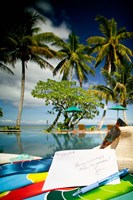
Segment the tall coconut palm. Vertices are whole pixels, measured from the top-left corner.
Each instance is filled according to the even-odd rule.
[[[133,56],[132,51],[132,50],[125,46],[124,43],[121,43],[126,39],[128,39],[133,38],[133,32],[127,32],[126,28],[125,27],[119,28],[117,26],[117,22],[113,18],[109,20],[106,18],[102,16],[95,17],[97,18],[95,19],[100,23],[99,28],[103,36],[93,36],[87,39],[88,44],[94,45],[93,46],[91,50],[91,53],[97,53],[96,56],[96,60],[95,67],[97,67],[102,61],[104,67],[102,67],[110,73],[114,72],[116,69],[116,64],[120,66],[120,64],[122,64],[125,59],[130,62],[131,62],[131,56]],[[105,106],[103,114],[101,121],[99,125],[99,130],[101,127],[105,117],[107,108],[108,101],[106,98]]]
[[[86,53],[86,48],[88,48],[84,45],[79,43],[79,37],[74,34],[76,33],[72,33],[68,35],[70,36],[69,37],[68,41],[59,40],[53,44],[57,46],[61,49],[59,51],[61,54],[62,52],[63,58],[55,68],[53,72],[54,75],[56,75],[59,70],[60,74],[63,74],[62,79],[63,80],[72,80],[72,76],[75,75],[80,84],[80,87],[82,87],[83,80],[84,81],[86,82],[88,79],[88,74],[90,74],[94,75],[94,71],[90,66],[94,60],[94,57]]]
[[[44,22],[44,18],[35,12],[29,11],[24,11],[23,15],[21,15],[20,19],[11,25],[10,30],[6,36],[4,42],[4,47],[2,52],[6,55],[8,55],[8,60],[7,58],[6,63],[8,63],[15,67],[16,61],[20,60],[22,64],[22,70],[21,87],[20,102],[18,112],[18,116],[16,122],[16,127],[20,128],[20,124],[21,120],[22,112],[24,98],[25,84],[25,70],[27,66],[28,61],[32,61],[40,65],[41,68],[48,68],[53,71],[53,66],[46,60],[49,58],[55,58],[58,54],[48,46],[48,42],[50,42],[50,40],[53,40],[54,36],[57,37],[52,33],[38,33],[40,29],[35,25],[40,21],[40,20]]]
[[[114,103],[118,103],[124,107],[126,108],[128,104],[132,104],[133,102],[133,89],[132,91],[133,85],[133,65],[127,62],[124,62],[126,63],[120,66],[122,67],[118,66],[117,67],[116,71],[112,74],[111,74],[104,69],[101,70],[102,76],[103,74],[104,79],[108,86],[104,85],[100,85],[94,86],[94,92],[96,93],[105,99],[106,99],[109,101],[113,101]],[[126,110],[123,111],[124,116],[124,120],[128,125],[126,114]]]
[[[116,65],[122,63],[123,59],[123,58],[131,62],[131,56],[133,56],[132,51],[131,49],[125,46],[122,42],[124,42],[126,38],[127,39],[133,38],[133,32],[127,32],[126,28],[125,27],[119,28],[117,26],[117,22],[113,18],[109,20],[106,18],[102,16],[96,17],[96,19],[99,23],[100,23],[99,28],[103,36],[93,36],[88,38],[87,41],[89,45],[93,45],[91,52],[93,52],[97,53],[95,67],[97,67],[103,60],[104,62],[104,69],[105,69],[109,72],[115,71]]]
[[[114,74],[114,76],[117,81],[116,85],[114,89],[115,94],[118,96],[118,101],[122,106],[126,108],[128,104],[133,104],[133,89],[132,91],[133,85],[133,65],[126,62],[125,64],[120,67],[118,67],[118,69]],[[126,114],[126,110],[124,110],[123,113],[125,122],[128,124]]]

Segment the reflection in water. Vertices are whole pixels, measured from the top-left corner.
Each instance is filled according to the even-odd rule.
[[[7,153],[23,154],[24,153],[26,154],[38,156],[45,157],[53,156],[56,150],[57,151],[63,150],[82,149],[90,149],[99,145],[102,143],[102,138],[101,140],[100,134],[77,133],[76,134],[72,133],[47,133],[35,131],[35,129],[31,130],[33,131],[24,130],[26,131],[20,133],[18,132],[0,133],[0,146],[2,150],[2,152]],[[10,136],[8,138],[7,134],[8,135]]]
[[[19,149],[18,153],[21,154],[23,153],[23,148],[21,139],[21,135],[20,132],[4,132],[4,134],[9,135],[15,135],[16,137],[17,144],[18,146],[18,151]],[[8,138],[7,137],[7,139],[8,139]],[[3,150],[2,151],[3,153]]]
[[[79,149],[90,149],[100,144],[96,141],[96,137],[92,137],[91,135],[83,133],[77,134],[70,133],[66,134],[55,134],[53,133],[52,135],[54,138],[56,142],[55,146],[53,148],[54,153],[56,151],[62,150]],[[100,140],[100,136],[98,134],[98,136]]]
[[[19,153],[22,154],[23,152],[23,148],[21,139],[20,132],[17,132],[16,134],[18,147],[19,149]]]

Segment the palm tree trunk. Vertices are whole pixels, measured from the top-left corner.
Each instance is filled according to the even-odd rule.
[[[98,126],[98,130],[100,130],[101,129],[106,115],[108,105],[108,101],[106,98],[105,102],[104,109],[103,113],[102,118]],[[107,70],[110,75],[111,71],[111,63],[109,60],[108,67],[106,70]]]
[[[18,116],[16,122],[16,127],[20,129],[21,118],[22,114],[23,105],[24,99],[25,83],[25,63],[26,62],[22,61],[22,73],[21,84],[21,88],[20,99],[18,111]]]
[[[126,110],[123,110],[123,114],[124,122],[128,125],[127,115],[126,114]]]
[[[102,118],[98,126],[98,130],[100,130],[101,129],[106,115],[108,104],[108,100],[105,101],[104,109],[103,113]]]
[[[20,132],[16,134],[18,146],[19,148],[19,153],[22,154],[23,152],[23,148],[21,139],[20,134]]]

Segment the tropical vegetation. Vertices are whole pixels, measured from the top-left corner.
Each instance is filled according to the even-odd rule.
[[[124,43],[125,39],[129,39],[133,38],[133,32],[128,32],[125,27],[119,28],[118,27],[117,23],[114,18],[113,18],[109,20],[103,16],[97,16],[96,19],[100,24],[99,25],[99,29],[101,32],[103,36],[93,36],[88,38],[87,41],[89,45],[92,45],[92,48],[90,50],[91,53],[95,53],[96,57],[95,67],[96,67],[102,62],[104,62],[103,67],[106,71],[112,75],[116,70],[116,66],[121,68],[121,65],[125,63],[125,59],[128,62],[132,62],[131,58],[133,55],[132,50],[124,45]],[[105,101],[105,105],[102,118],[100,123],[99,125],[99,129],[101,128],[105,117],[108,103],[109,99],[108,95]]]
[[[62,80],[69,80],[71,81],[73,77],[79,81],[80,87],[82,87],[83,82],[87,82],[88,80],[88,76],[89,74],[94,75],[93,62],[96,59],[88,53],[87,54],[88,47],[84,45],[79,42],[79,37],[72,32],[69,35],[68,41],[64,41],[61,39],[60,39],[54,43],[60,50],[59,51],[62,55],[63,57],[56,67],[55,68],[53,72],[53,75],[56,75],[59,71],[61,75],[62,73]]]
[[[76,86],[76,82],[66,81],[68,80],[63,80],[59,82],[52,80],[48,79],[47,82],[39,81],[31,93],[33,97],[38,98],[44,99],[45,106],[46,105],[51,105],[52,103],[52,111],[49,111],[50,115],[57,111],[57,115],[54,121],[47,131],[51,131],[57,123],[58,122],[59,123],[60,116],[61,117],[63,117],[63,122],[62,127],[66,128],[67,129],[73,128],[80,120],[85,119],[92,119],[99,114],[98,107],[102,107],[103,105],[100,101],[100,97],[98,97],[92,93],[91,94],[91,89],[89,93],[85,90],[83,88],[79,87]],[[74,112],[70,113],[66,112],[66,109],[73,105],[78,107],[83,111],[81,112]]]
[[[107,100],[112,101],[116,104],[122,105],[122,106],[126,108],[128,104],[132,104],[133,102],[133,89],[132,91],[133,85],[133,65],[129,63],[126,62],[123,66],[122,64],[121,67],[117,67],[117,70],[112,74],[111,74],[104,69],[101,70],[101,72],[104,78],[106,85],[101,84],[94,86],[93,85],[94,93],[99,96],[100,96],[104,99],[109,99]],[[125,110],[123,110],[124,117],[124,121],[128,124]]]
[[[4,63],[11,64],[14,68],[16,63],[16,62],[20,60],[22,65],[22,70],[21,87],[20,102],[18,112],[18,116],[16,122],[16,128],[20,128],[20,125],[22,113],[23,104],[24,100],[25,82],[25,75],[27,67],[28,62],[31,61],[36,63],[43,69],[48,68],[51,70],[55,69],[53,67],[47,60],[53,58],[58,57],[58,53],[56,52],[46,44],[52,40],[53,40],[54,34],[49,32],[50,33],[38,33],[40,29],[40,28],[35,25],[40,21],[40,20],[44,22],[44,18],[42,16],[35,12],[28,11],[24,11],[23,15],[18,24],[17,22],[12,24],[12,28],[10,28],[10,32],[9,32],[5,35],[4,42],[2,42],[3,47],[1,47],[0,52],[1,50],[3,57],[3,61],[1,57],[1,59]]]
[[[39,81],[31,94],[36,98],[40,98],[44,99],[45,105],[53,104],[53,111],[57,112],[57,116],[49,130],[51,130],[58,121],[61,115],[64,117],[64,126],[68,128],[72,127],[82,119],[91,119],[99,114],[98,107],[103,107],[102,100],[105,100],[105,105],[103,114],[99,129],[101,128],[103,121],[105,117],[108,103],[110,101],[121,104],[125,107],[130,103],[132,103],[132,58],[133,54],[131,49],[124,44],[125,39],[133,39],[133,32],[128,32],[125,27],[119,28],[114,18],[109,20],[103,16],[96,17],[96,19],[99,23],[99,28],[103,36],[94,36],[87,38],[87,45],[79,43],[79,37],[74,32],[70,33],[68,40],[64,41],[53,33],[51,32],[39,33],[40,29],[37,25],[39,21],[45,22],[45,18],[35,12],[26,10],[20,14],[20,20],[14,21],[8,26],[7,30],[0,40],[1,41],[0,48],[0,69],[5,70],[11,74],[14,74],[7,65],[12,65],[14,68],[19,60],[22,65],[22,71],[21,86],[20,101],[16,123],[16,128],[20,128],[24,100],[25,84],[25,75],[28,64],[30,61],[38,64],[43,69],[48,68],[52,71],[54,76],[59,72],[62,76],[62,81],[58,82],[50,80],[46,82]],[[95,67],[99,67],[102,62],[104,68],[100,70],[106,85],[96,85],[89,87],[88,91],[82,88],[84,82],[88,82],[90,75],[95,75]],[[72,101],[74,106],[79,106],[84,111],[81,113],[75,113],[70,117],[65,111],[65,109],[72,105]],[[53,67],[48,60],[54,58],[58,58],[59,62],[57,66]],[[72,82],[73,79],[80,83],[78,88],[74,82]],[[58,47],[55,51],[53,47]]]

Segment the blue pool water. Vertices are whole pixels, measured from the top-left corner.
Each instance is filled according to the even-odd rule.
[[[88,134],[80,133],[82,134],[77,133],[77,134],[70,133],[66,134],[48,133],[44,133],[44,126],[22,126],[21,129],[21,133],[10,133],[0,132],[0,152],[3,153],[10,153],[21,154],[23,153],[38,156],[44,157],[53,156],[55,151],[73,149],[90,149],[97,146],[101,144],[104,136],[103,134],[92,134],[86,133]]]

